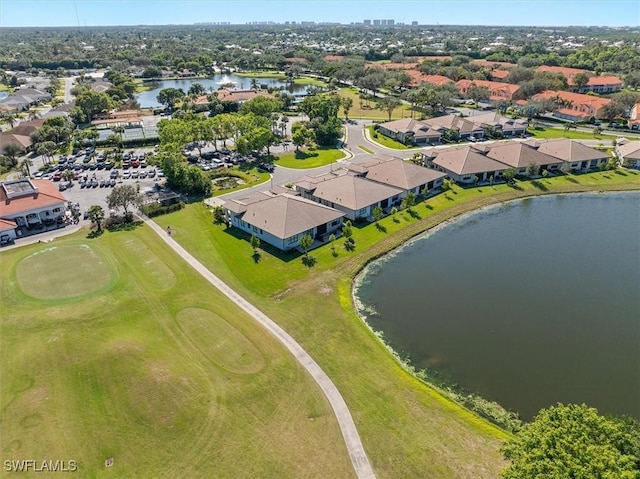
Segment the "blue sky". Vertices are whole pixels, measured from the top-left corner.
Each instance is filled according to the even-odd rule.
[[[640,0],[407,0],[147,0],[0,0],[0,27],[23,26],[65,26],[190,24],[200,22],[217,22],[222,21],[241,24],[254,21],[328,21],[344,23],[360,22],[364,19],[387,18],[406,23],[417,21],[423,24],[514,25],[556,26],[577,25],[640,26]]]

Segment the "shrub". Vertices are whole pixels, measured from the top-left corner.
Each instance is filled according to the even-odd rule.
[[[142,210],[146,215],[150,217],[154,217],[177,211],[183,209],[185,205],[183,201],[179,201],[179,202],[164,206],[160,204],[156,203],[147,204],[142,206]]]

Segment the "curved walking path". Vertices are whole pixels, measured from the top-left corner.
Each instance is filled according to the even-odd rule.
[[[149,225],[167,244],[209,282],[258,322],[272,334],[292,353],[295,358],[309,373],[320,387],[331,405],[337,420],[358,479],[375,479],[375,475],[370,464],[350,412],[341,394],[328,376],[305,350],[282,328],[267,316],[246,300],[215,275],[173,239],[164,229],[148,218],[144,218],[145,223]]]

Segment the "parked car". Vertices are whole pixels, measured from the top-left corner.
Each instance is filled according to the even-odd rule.
[[[112,169],[110,172],[110,178],[112,179],[116,179],[118,176],[118,170],[116,169]]]
[[[139,174],[140,173],[136,170],[133,170],[131,174],[131,177],[135,179],[138,178]]]
[[[145,170],[140,170],[139,174],[139,178],[142,179],[146,178],[147,176],[147,171]]]
[[[62,175],[60,171],[58,171],[54,173],[52,179],[53,177],[53,181],[60,181],[62,179]]]
[[[111,178],[109,181],[109,186],[111,187],[115,187],[116,185],[116,180],[115,178]]]
[[[148,177],[150,178],[154,178],[156,174],[156,173],[155,169],[151,168],[153,169],[149,169],[148,173]]]
[[[123,171],[123,179],[127,179],[131,178],[131,171],[127,169]]]

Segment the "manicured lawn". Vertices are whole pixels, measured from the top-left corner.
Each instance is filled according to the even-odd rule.
[[[0,253],[3,267],[0,272],[0,420],[2,424],[0,447],[6,459],[39,458],[77,460],[77,477],[285,477],[352,477],[352,467],[332,412],[314,381],[304,372],[277,341],[205,281],[169,249],[147,226],[132,230],[105,234],[93,240],[85,239],[86,230],[45,244],[36,244]],[[105,469],[105,459],[113,457],[113,467]]]
[[[302,77],[295,78],[294,81],[295,84],[304,85],[312,85],[321,87],[325,87],[327,86],[326,82],[323,81],[312,77],[304,76],[300,76]]]
[[[371,100],[369,109],[366,106],[366,101],[361,108],[360,103],[361,102],[357,88],[342,88],[337,91],[340,97],[350,97],[353,101],[353,105],[349,112],[349,118],[369,119],[373,120],[388,121],[389,119],[387,112],[375,108],[375,101]],[[392,120],[410,116],[408,104],[403,104],[402,106],[395,109],[392,114],[391,118]],[[344,117],[343,111],[341,108],[338,114],[342,117]]]
[[[170,224],[176,231],[174,237],[212,270],[280,324],[300,342],[335,382],[350,407],[364,444],[378,477],[391,478],[495,478],[504,464],[498,451],[502,439],[506,434],[449,401],[440,394],[406,372],[354,313],[351,296],[351,278],[368,260],[386,252],[426,229],[459,214],[500,201],[543,193],[591,190],[640,189],[640,173],[621,171],[554,177],[533,182],[517,182],[517,188],[500,185],[463,189],[456,187],[414,207],[419,219],[401,211],[396,215],[398,222],[387,216],[381,222],[387,233],[379,231],[374,225],[354,228],[355,253],[346,252],[340,239],[336,241],[337,257],[333,257],[328,244],[311,252],[318,261],[311,270],[302,265],[300,254],[283,255],[268,248],[262,249],[258,262],[253,259],[247,236],[235,230],[212,224],[210,212],[202,205],[191,205],[185,210],[158,218],[158,222],[165,227]]]
[[[366,127],[369,133],[369,137],[373,142],[377,143],[382,146],[389,148],[401,150],[415,149],[419,147],[413,147],[405,145],[404,144],[386,136],[380,133],[377,133],[377,138],[374,137],[375,132],[373,124]]]
[[[532,134],[536,137],[545,139],[560,138],[581,139],[598,140],[602,140],[607,146],[611,144],[611,140],[618,138],[617,136],[604,134],[598,135],[588,132],[578,131],[571,129],[567,131],[563,129],[549,128],[545,128],[541,130],[532,128],[528,128],[528,132]]]
[[[9,91],[12,89],[9,86],[4,84],[0,83],[0,91]]]
[[[279,156],[275,163],[279,166],[290,168],[303,169],[320,167],[334,162],[346,156],[342,151],[336,148],[328,148],[320,147],[285,153]]]
[[[221,180],[217,182],[214,178],[213,187],[213,196],[218,196],[235,191],[237,191],[251,187],[268,181],[270,177],[269,173],[253,168],[248,169],[237,167],[233,167],[226,171],[232,174],[229,178],[230,182],[226,183]],[[231,186],[234,182],[233,177],[236,177],[239,181],[237,186]],[[220,174],[224,176],[222,172]]]
[[[234,74],[240,77],[259,78],[275,78],[284,79],[287,77],[281,72],[265,71],[261,72],[257,71],[255,72],[235,72]]]

